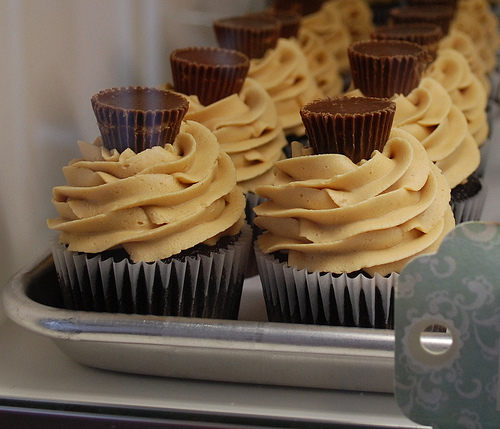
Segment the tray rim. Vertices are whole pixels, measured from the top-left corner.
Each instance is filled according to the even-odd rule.
[[[2,290],[2,301],[7,317],[22,327],[53,340],[64,353],[81,364],[96,368],[128,373],[190,379],[297,387],[388,393],[393,393],[395,331],[370,328],[338,327],[242,320],[201,319],[169,316],[145,316],[66,310],[38,303],[25,294],[35,278],[53,267],[53,260],[49,251],[26,265],[11,278]],[[141,365],[118,361],[113,357],[116,352],[137,361],[138,356],[158,363],[165,356],[171,366],[161,363],[161,368],[152,370]],[[207,359],[215,359],[209,362],[208,371],[199,369]],[[232,367],[226,372],[224,365]]]

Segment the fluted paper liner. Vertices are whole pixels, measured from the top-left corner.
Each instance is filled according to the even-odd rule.
[[[443,33],[440,26],[435,24],[418,22],[416,23],[396,24],[376,27],[372,33],[370,38],[377,40],[401,40],[415,43],[426,48],[430,56],[430,61],[433,61],[436,57],[438,47],[440,41],[443,37]]]
[[[429,58],[426,50],[418,44],[399,40],[370,40],[352,43],[349,47],[348,51],[353,87],[360,89],[365,96],[374,97],[390,98],[396,94],[408,95],[414,88],[418,87],[423,72],[428,64]]]
[[[382,150],[389,137],[396,107],[395,103],[387,99],[367,97],[336,97],[317,100],[302,107],[300,111],[310,145],[316,154],[335,153],[346,155],[355,163],[370,157],[374,150]]]
[[[170,91],[166,91],[155,88],[145,87],[121,87],[104,90],[92,96],[91,102],[102,138],[104,147],[110,150],[115,149],[121,152],[128,148],[132,149],[136,153],[155,146],[163,147],[167,144],[172,143],[179,132],[182,121],[189,107],[188,101],[183,97]]]
[[[389,22],[393,24],[398,24],[422,22],[435,24],[440,26],[444,35],[448,34],[451,22],[454,16],[454,7],[447,5],[436,5],[431,4],[426,6],[416,5],[396,7],[390,10],[389,15],[390,15]]]
[[[267,50],[275,48],[280,35],[281,27],[280,21],[274,18],[252,15],[245,15],[220,19],[213,22],[213,26],[217,42],[220,47],[228,49],[234,49],[244,53],[251,59],[263,57]]]
[[[351,275],[346,273],[338,274],[318,272],[309,272],[304,269],[300,270],[276,259],[270,254],[265,254],[256,242],[254,247],[259,274],[261,280],[268,319],[273,322],[311,324],[320,325],[362,327],[384,329],[393,329],[393,320],[394,290],[399,274],[394,272],[387,277],[377,274],[373,277],[369,277],[362,274]]]
[[[103,257],[99,254],[92,255],[69,251],[56,238],[52,243],[52,252],[66,309],[105,312],[230,319],[236,319],[238,315],[246,265],[251,247],[252,232],[249,225],[245,225],[237,241],[227,247],[213,252],[209,255],[188,256],[182,259],[175,258],[148,263],[143,262],[133,263],[126,258],[118,262],[114,261],[113,257]]]
[[[209,105],[230,95],[239,93],[247,75],[250,63],[248,58],[244,53],[234,50],[210,47],[190,47],[176,50],[171,53],[170,60],[174,86],[175,91],[188,95],[196,95],[203,105]]]

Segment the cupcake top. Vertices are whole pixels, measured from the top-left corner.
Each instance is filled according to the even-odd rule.
[[[355,163],[370,157],[374,150],[382,150],[388,138],[395,112],[396,107],[395,103],[387,99],[364,97],[336,97],[338,98],[319,99],[302,107],[300,112],[306,131],[310,145],[316,154],[336,153],[345,155]]]
[[[371,39],[382,40],[402,40],[418,44],[427,48],[432,60],[435,58],[439,43],[443,36],[441,27],[435,24],[415,22],[417,23],[413,23],[397,24],[385,26],[380,26],[375,28],[371,35]]]
[[[174,90],[180,93],[188,95],[196,95],[201,103],[205,105],[211,104],[230,95],[239,93],[247,75],[250,64],[248,57],[241,52],[234,50],[209,47],[189,47],[175,50],[170,54],[170,60],[173,78]]]
[[[394,94],[408,95],[418,84],[429,59],[426,50],[418,44],[400,40],[368,40],[351,44],[348,49],[353,85],[366,96],[391,98]]]
[[[452,102],[463,112],[468,124],[469,130],[479,146],[483,144],[489,133],[489,129],[486,110],[488,95],[483,85],[478,77],[473,73],[467,60],[464,55],[453,49],[440,49],[435,60],[429,66],[424,75],[432,78],[439,82],[447,90],[451,97]]]
[[[449,30],[451,21],[453,20],[455,11],[453,7],[448,5],[441,5],[431,4],[424,7],[420,5],[406,6],[396,7],[390,10],[390,22],[396,24],[423,22],[435,24],[441,27],[444,36],[447,34]]]
[[[258,58],[262,58],[269,49],[275,48],[281,33],[281,22],[277,19],[271,16],[253,15],[243,15],[224,18],[214,21],[213,26],[218,45],[223,48],[230,49],[234,49],[242,52],[247,55],[250,59]]]
[[[143,150],[137,153],[128,148],[120,153],[103,147],[100,136],[93,144],[79,142],[83,157],[72,161],[63,169],[68,185],[55,187],[53,202],[59,214],[59,218],[48,220],[48,227],[60,231],[60,242],[68,245],[68,250],[89,253],[99,253],[109,249],[124,248],[133,262],[150,262],[167,258],[200,243],[214,245],[220,237],[238,234],[244,222],[245,197],[236,184],[235,168],[228,155],[221,150],[216,138],[204,125],[191,121],[181,123],[179,132],[172,143]]]
[[[286,134],[304,135],[304,131],[299,112],[301,106],[324,95],[320,89],[309,67],[307,59],[298,42],[295,38],[286,38],[280,37],[281,24],[280,20],[259,14],[229,18],[214,22],[215,31],[222,35],[229,34],[228,28],[234,33],[233,37],[246,43],[234,43],[250,57],[250,66],[248,76],[256,81],[264,87],[271,97],[276,107],[281,123]],[[262,55],[249,55],[254,46],[266,46],[266,49],[258,49]],[[278,32],[272,34],[260,30],[264,28],[268,29],[272,27]],[[225,37],[217,36],[218,42],[224,47]]]
[[[328,48],[319,36],[309,29],[301,27],[298,34],[298,41],[308,61],[309,67],[319,87],[325,96],[330,97],[337,96],[341,94],[344,88],[344,81],[336,59],[330,53]]]
[[[128,148],[137,153],[148,148],[165,145],[173,142],[179,131],[182,120],[188,109],[188,103],[185,98],[172,92],[160,90],[156,88],[144,87],[121,87],[108,89],[95,94],[91,99],[92,107],[96,116],[104,147],[110,150],[115,149],[120,152]]]
[[[356,163],[345,155],[334,153],[312,154],[305,149],[294,151],[294,157],[275,163],[275,184],[257,188],[257,193],[268,200],[255,208],[255,224],[266,232],[258,238],[259,247],[266,253],[280,252],[286,255],[288,265],[313,272],[352,273],[362,270],[370,275],[378,274],[387,275],[394,271],[399,272],[408,260],[419,254],[435,251],[443,237],[455,224],[450,205],[450,187],[440,171],[429,159],[423,147],[418,140],[403,130],[393,129],[381,152],[375,149],[369,158]],[[382,115],[380,122],[370,120],[375,116],[372,108],[360,107],[357,100],[343,99],[342,108],[336,100],[328,100],[317,104],[313,114],[307,117],[306,121],[319,122],[317,129],[330,128],[329,135],[338,133],[362,135],[358,128],[370,130],[373,136],[382,135],[375,130],[385,121],[384,128],[390,128],[391,115]],[[357,114],[361,120],[336,131],[332,126],[335,116],[350,117]],[[386,106],[388,100],[380,100]]]

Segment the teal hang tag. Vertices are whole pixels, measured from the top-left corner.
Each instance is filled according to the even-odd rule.
[[[449,428],[466,428],[471,429],[500,428],[499,372],[500,314],[500,224],[483,222],[464,222],[453,229],[446,237],[437,253],[414,258],[402,271],[396,288],[395,301],[395,394],[398,405],[406,416],[414,422],[438,429]]]

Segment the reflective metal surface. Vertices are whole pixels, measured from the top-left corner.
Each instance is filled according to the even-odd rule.
[[[44,256],[15,275],[3,290],[3,303],[6,313],[13,321],[27,329],[50,338],[69,356],[78,362],[93,367],[122,372],[191,379],[274,385],[377,392],[393,392],[394,331],[384,330],[270,323],[250,320],[235,321],[83,312],[62,309],[52,257]],[[428,340],[437,345],[446,340],[443,335],[433,334]]]

